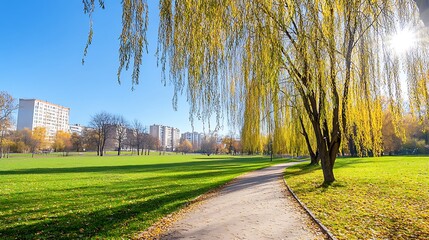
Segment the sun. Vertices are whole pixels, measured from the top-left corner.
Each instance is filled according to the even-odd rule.
[[[415,47],[417,42],[415,33],[409,29],[401,29],[391,36],[389,40],[389,45],[392,50],[395,51],[396,54],[400,55],[405,53],[412,49],[414,47]]]

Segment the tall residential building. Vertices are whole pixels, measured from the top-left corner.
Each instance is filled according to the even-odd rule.
[[[161,148],[168,150],[175,150],[175,148],[179,145],[180,141],[180,130],[176,128],[167,126],[159,125],[151,125],[150,128],[150,134],[154,137],[159,140]]]
[[[189,141],[192,144],[193,148],[194,151],[202,149],[201,148],[201,143],[204,137],[204,135],[203,133],[193,132],[186,132],[181,135],[181,137],[184,141],[185,139]]]
[[[52,142],[54,139],[57,131],[61,130],[65,132],[69,132],[69,117],[70,109],[62,106],[44,101],[35,99],[19,99],[18,121],[17,126],[17,130],[21,130],[25,128],[32,130],[37,127],[44,127],[46,130],[46,139]]]

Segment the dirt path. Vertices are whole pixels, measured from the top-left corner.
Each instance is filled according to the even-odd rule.
[[[160,239],[323,239],[324,237],[311,222],[306,214],[299,208],[297,204],[287,191],[284,185],[282,178],[284,168],[295,163],[285,163],[249,173],[238,178],[224,188],[216,195],[206,200],[179,218]]]

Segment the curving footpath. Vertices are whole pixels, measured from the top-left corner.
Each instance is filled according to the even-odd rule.
[[[283,180],[283,169],[297,163],[284,163],[242,175],[220,190],[216,195],[205,200],[190,211],[185,213],[177,219],[161,237],[161,239],[324,239],[325,237],[299,206],[286,189]]]

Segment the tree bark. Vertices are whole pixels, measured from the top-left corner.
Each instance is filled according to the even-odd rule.
[[[310,161],[310,165],[318,165],[319,163],[320,158],[319,157],[319,153],[317,149],[315,150],[317,151],[313,151],[309,138],[308,134],[303,123],[303,121],[302,117],[299,117],[300,122],[302,129],[302,135],[304,136],[309,153],[311,162]]]
[[[104,142],[103,142],[100,148],[100,156],[103,156],[104,154]]]
[[[320,158],[321,165],[324,178],[323,185],[327,186],[333,183],[335,180],[333,169],[337,155],[339,151],[341,140],[340,124],[338,120],[338,112],[336,107],[334,110],[334,115],[332,123],[333,124],[331,132],[328,129],[328,125],[325,120],[322,127],[320,126],[319,121],[319,117],[317,112],[313,112],[310,117],[313,128],[316,136],[317,142],[317,147]]]
[[[329,156],[324,157],[326,158],[322,158],[321,162],[324,179],[323,185],[328,185],[332,184],[335,180],[334,174],[333,171],[333,163],[332,158],[331,160]]]
[[[325,143],[320,143],[324,145],[320,150],[320,157],[322,170],[324,179],[323,184],[323,185],[327,186],[331,184],[335,181],[335,177],[333,171],[334,164],[339,150],[339,141],[329,146]]]
[[[310,165],[319,165],[320,158],[317,150],[315,153],[310,153]]]

